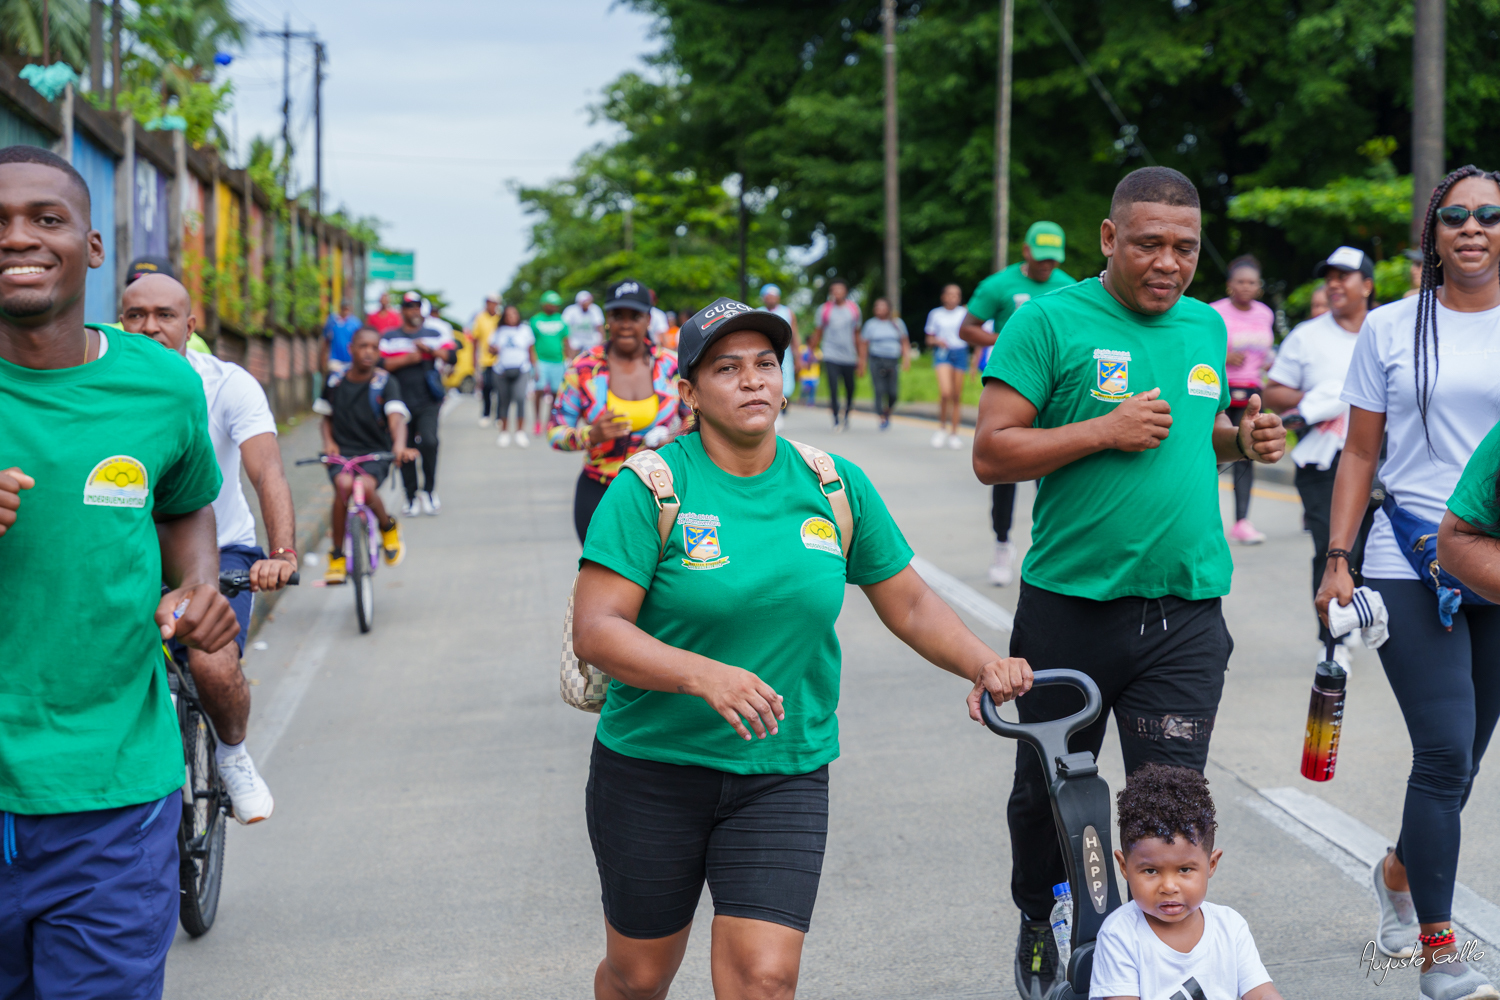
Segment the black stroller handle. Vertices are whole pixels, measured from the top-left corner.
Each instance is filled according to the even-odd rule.
[[[989,729],[999,735],[1023,741],[1037,749],[1047,772],[1051,773],[1055,760],[1068,754],[1068,741],[1074,734],[1092,724],[1098,717],[1102,703],[1100,692],[1092,679],[1079,671],[1068,669],[1049,669],[1034,672],[1033,689],[1041,686],[1062,684],[1074,687],[1084,695],[1086,703],[1081,711],[1061,719],[1034,723],[1012,723],[1001,718],[997,707],[988,691],[983,693],[980,706],[983,720]]]

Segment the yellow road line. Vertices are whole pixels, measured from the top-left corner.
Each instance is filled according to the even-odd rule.
[[[1260,487],[1252,487],[1251,492],[1252,496],[1289,503],[1301,503],[1300,495],[1295,493],[1281,490],[1273,490]],[[1220,492],[1232,492],[1233,484],[1221,481],[1219,485]]]

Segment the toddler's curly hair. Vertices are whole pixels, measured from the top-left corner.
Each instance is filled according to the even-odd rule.
[[[1135,843],[1144,839],[1157,838],[1170,843],[1179,835],[1208,852],[1212,852],[1216,826],[1215,809],[1205,776],[1190,768],[1149,763],[1137,769],[1127,780],[1125,787],[1117,795],[1120,847],[1127,855]]]

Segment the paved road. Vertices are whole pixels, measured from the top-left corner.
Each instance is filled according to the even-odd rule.
[[[570,512],[578,459],[541,449],[498,451],[466,399],[446,414],[440,517],[409,522],[407,562],[378,576],[377,627],[358,636],[347,589],[302,588],[281,602],[246,662],[256,697],[249,743],[278,798],[275,819],[257,828],[231,830],[219,923],[198,942],[180,935],[168,960],[167,995],[172,998],[585,997],[603,944],[597,882],[583,823],[583,793],[593,719],[558,700],[555,680],[561,614],[578,553]],[[1009,960],[1018,916],[1008,896],[1009,848],[1003,813],[1014,747],[966,720],[963,683],[922,662],[883,629],[861,593],[851,588],[839,626],[845,654],[841,758],[833,767],[830,846],[799,994],[808,998],[1013,998]],[[1316,638],[1307,595],[1310,548],[1293,492],[1267,485],[1251,512],[1269,542],[1236,552],[1237,572],[1225,612],[1237,643],[1209,766],[1225,854],[1210,897],[1244,912],[1284,996],[1332,998],[1415,993],[1412,973],[1392,974],[1383,987],[1365,979],[1357,958],[1373,927],[1366,861],[1397,829],[1410,746],[1374,653],[1357,651],[1337,780],[1315,787],[1296,773]],[[966,452],[929,449],[930,424],[899,422],[883,435],[864,417],[847,436],[829,435],[822,412],[793,411],[790,432],[863,465],[921,557],[1008,609],[1016,589],[988,587],[988,491],[973,481]],[[1485,773],[1468,808],[1462,869],[1472,923],[1499,938],[1500,858],[1495,831],[1500,793]],[[706,932],[693,940],[673,997],[710,998]],[[1122,780],[1118,749],[1107,742],[1101,769],[1115,789]],[[1007,639],[990,617],[970,619],[977,632],[1001,650]],[[1025,544],[1031,488],[1022,487],[1017,540]]]

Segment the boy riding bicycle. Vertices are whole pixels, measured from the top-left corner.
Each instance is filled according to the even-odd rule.
[[[348,370],[330,375],[321,398],[314,404],[314,410],[324,415],[322,430],[324,450],[328,455],[354,455],[390,451],[398,465],[416,459],[418,451],[407,446],[407,420],[410,414],[402,398],[399,383],[377,365],[380,358],[380,334],[366,326],[355,334],[349,346],[352,361]],[[387,476],[389,461],[366,462],[361,477],[364,483],[366,502],[376,515],[381,528],[384,562],[394,567],[404,558],[404,542],[396,520],[388,513],[376,489]],[[348,579],[344,547],[347,507],[354,483],[353,474],[328,466],[328,472],[337,492],[332,507],[332,542],[325,582],[342,585]]]

